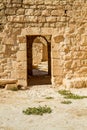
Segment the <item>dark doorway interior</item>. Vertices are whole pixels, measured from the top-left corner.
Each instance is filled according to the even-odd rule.
[[[51,36],[45,36],[37,35],[33,35],[31,36],[27,36],[27,81],[29,86],[32,85],[40,85],[51,84]]]

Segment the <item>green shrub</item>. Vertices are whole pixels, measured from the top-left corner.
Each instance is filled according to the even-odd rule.
[[[18,88],[17,87],[13,87],[9,90],[16,91],[18,91]]]
[[[30,107],[25,110],[23,110],[23,113],[27,115],[32,115],[30,114],[35,115],[43,115],[45,113],[51,113],[52,111],[50,107],[47,107],[46,105],[42,107],[40,106],[36,108],[37,107]]]
[[[62,95],[70,95],[72,93],[68,90],[59,90],[58,93]]]
[[[75,94],[72,93],[68,90],[59,90],[59,92],[58,90],[59,94],[64,95],[64,98],[69,99],[80,99],[87,98],[87,96],[82,96]]]
[[[68,100],[65,100],[60,103],[64,104],[71,104],[72,102]]]
[[[44,99],[53,99],[53,97],[47,97]]]
[[[87,96],[81,96],[76,94],[72,94],[71,92],[71,94],[64,97],[64,98],[69,99],[82,99],[87,98]]]

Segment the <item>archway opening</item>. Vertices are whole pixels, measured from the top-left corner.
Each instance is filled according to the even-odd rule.
[[[38,35],[34,35],[32,36],[27,36],[27,77],[28,85],[34,85],[51,84],[51,36],[44,36]]]

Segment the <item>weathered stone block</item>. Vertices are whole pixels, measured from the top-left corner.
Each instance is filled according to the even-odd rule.
[[[17,38],[20,45],[20,43],[26,43],[26,37],[22,36],[20,36]],[[25,44],[23,44],[23,45],[24,45]]]
[[[25,16],[24,21],[27,22],[32,22],[36,23],[38,18],[36,17],[38,16]]]
[[[16,84],[17,82],[17,80],[15,79],[0,79],[0,85],[12,84]]]
[[[22,0],[12,0],[12,3],[22,3]]]
[[[17,78],[20,79],[26,79],[27,75],[27,70],[25,69],[18,69],[17,72]]]
[[[5,45],[0,45],[0,54],[3,53],[5,53],[6,47]]]
[[[14,45],[14,39],[10,37],[7,39],[6,38],[5,44],[8,45]]]
[[[1,64],[0,68],[0,72],[1,74],[4,70],[3,66]]]
[[[45,4],[50,5],[48,4],[52,5],[53,1],[54,0],[45,0]]]
[[[56,19],[56,17],[49,16],[51,17],[46,17],[46,21],[51,23],[52,22],[56,22],[57,17]]]
[[[18,84],[6,84],[5,88],[6,90],[10,90],[17,91],[18,90],[17,85]]]
[[[35,0],[23,0],[23,3],[26,4],[31,4],[31,5],[35,4]]]
[[[4,9],[4,4],[2,3],[0,3],[0,10],[3,9]]]
[[[5,15],[5,11],[3,10],[0,11],[0,16],[4,16]]]
[[[26,61],[27,59],[26,55],[26,51],[18,51],[16,57],[17,55],[17,61]]]
[[[16,9],[12,9],[14,8],[10,9],[9,8],[5,10],[5,14],[9,15],[13,15],[16,14]]]
[[[42,16],[50,16],[50,11],[45,9],[45,10],[42,11]]]
[[[59,14],[59,10],[52,10],[51,15],[56,16],[60,15]]]
[[[59,43],[63,41],[64,41],[64,36],[62,35],[57,35],[53,37],[55,38],[54,39],[55,43]]]
[[[9,22],[19,22],[17,23],[21,22],[20,23],[23,22],[24,22],[24,15],[14,16],[15,15],[11,16],[8,16],[7,18]]]
[[[63,85],[67,88],[83,88],[87,87],[87,78],[83,77],[79,78],[69,79],[64,79],[63,81]]]
[[[20,15],[24,15],[25,10],[23,8],[19,8],[17,11],[17,14]]]
[[[25,15],[33,16],[34,14],[34,10],[32,9],[26,9],[25,11]]]
[[[19,50],[22,51],[26,51],[26,44],[24,43],[20,44],[19,45]]]
[[[38,18],[38,22],[46,23],[44,22],[46,21],[45,17],[39,16]]]
[[[72,64],[72,61],[70,59],[69,61],[65,61],[64,66],[64,68],[70,69]]]

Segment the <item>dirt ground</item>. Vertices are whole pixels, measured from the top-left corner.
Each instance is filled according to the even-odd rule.
[[[86,99],[74,100],[70,100],[73,102],[70,104],[63,104],[60,102],[65,100],[62,95],[61,96],[58,92],[58,89],[54,89],[51,85],[42,85],[40,86],[34,86],[32,87],[28,90],[10,91],[2,89],[0,89],[0,130],[87,130],[87,97]],[[35,115],[24,115],[22,111],[26,109],[28,107],[38,107],[39,105],[42,106],[46,105],[52,108],[52,113],[50,114],[44,114],[43,116]],[[81,95],[87,95],[87,88],[83,89],[71,89],[71,92]],[[46,97],[53,97],[53,99],[46,99]]]

